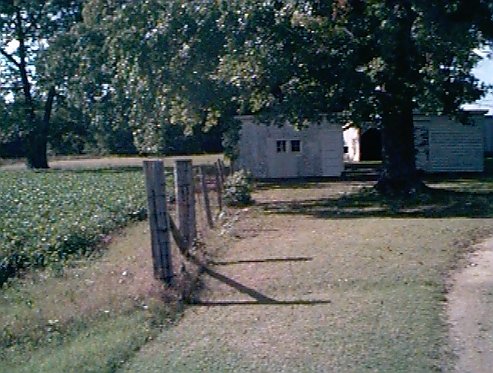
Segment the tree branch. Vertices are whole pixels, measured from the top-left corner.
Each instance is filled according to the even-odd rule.
[[[53,104],[56,94],[56,90],[54,86],[53,86],[49,89],[45,107],[43,119],[43,129],[47,134],[53,106]]]
[[[0,54],[4,56],[4,57],[18,68],[20,68],[20,64],[11,54],[7,53],[4,49],[0,48]]]
[[[37,29],[37,25],[38,25],[40,20],[43,16],[43,12],[46,5],[46,1],[44,1],[40,6],[39,10],[38,11],[37,16],[33,14],[29,13],[28,18],[29,16],[30,24],[28,30],[33,32]]]

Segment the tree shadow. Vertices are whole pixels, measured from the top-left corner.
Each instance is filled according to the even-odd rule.
[[[442,218],[464,217],[471,218],[493,218],[493,191],[478,192],[458,191],[434,188],[430,188],[425,192],[411,197],[389,198],[382,196],[372,188],[367,187],[354,192],[350,192],[343,195],[320,199],[310,199],[299,201],[279,201],[256,204],[267,213],[297,215],[306,215],[318,218],[349,219],[375,217],[387,217]]]
[[[274,190],[285,189],[323,189],[327,188],[327,183],[340,183],[344,181],[339,177],[308,177],[306,178],[297,178],[275,179],[258,179],[256,185],[255,189],[258,191]],[[357,180],[349,180],[352,181],[359,181]]]
[[[328,304],[333,303],[329,300],[302,300],[284,301],[280,301],[275,300],[271,301],[193,301],[188,304],[192,306],[214,307],[241,306],[264,305],[301,305],[303,306],[320,305]]]

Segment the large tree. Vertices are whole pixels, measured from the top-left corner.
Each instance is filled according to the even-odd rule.
[[[113,17],[109,33],[110,39],[107,44],[111,60],[115,62],[116,70],[114,85],[116,94],[123,94],[131,99],[131,109],[130,121],[133,127],[136,144],[140,149],[166,152],[168,147],[165,136],[169,126],[181,126],[190,134],[197,133],[199,129],[205,130],[222,123],[234,113],[235,104],[231,100],[230,85],[218,79],[216,72],[221,56],[225,54],[226,30],[220,22],[222,15],[219,2],[215,0],[193,1],[154,1],[128,4]]]
[[[53,82],[45,81],[43,87],[40,83],[42,77],[38,75],[35,66],[40,52],[49,45],[49,39],[66,30],[75,22],[79,20],[82,0],[2,0],[0,4],[0,66],[2,95],[22,104],[24,115],[16,120],[16,128],[24,143],[27,157],[28,166],[34,168],[48,168],[47,155],[47,144],[49,132],[49,124],[56,92],[56,87]]]
[[[414,139],[413,110],[452,115],[459,114],[461,105],[480,97],[484,89],[470,72],[479,59],[474,49],[490,45],[493,37],[493,2],[486,0],[345,0],[324,1],[310,0],[288,1],[269,0],[263,1],[228,1],[227,13],[235,16],[229,17],[229,53],[222,60],[221,72],[224,77],[230,77],[243,93],[241,97],[248,110],[255,113],[271,114],[282,121],[288,119],[301,125],[323,113],[335,113],[355,123],[371,120],[379,122],[383,136],[383,168],[377,187],[384,192],[408,193],[421,188],[422,184],[416,171]]]
[[[454,115],[459,113],[461,105],[480,97],[484,89],[470,72],[479,59],[474,49],[489,45],[493,37],[493,2],[482,0],[369,0],[339,0],[335,1],[238,1],[230,5],[240,16],[231,27],[239,31],[235,37],[230,39],[230,61],[223,68],[225,76],[232,74],[243,78],[237,82],[253,93],[253,110],[289,117],[299,124],[323,112],[337,112],[356,124],[365,121],[378,121],[382,129],[383,145],[383,162],[382,173],[377,186],[383,192],[411,192],[421,187],[415,164],[413,111],[418,110],[429,113]]]

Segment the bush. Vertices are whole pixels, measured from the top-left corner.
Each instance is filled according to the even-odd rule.
[[[253,201],[251,197],[251,193],[253,188],[252,184],[251,179],[247,172],[241,170],[236,172],[235,172],[226,179],[224,187],[224,196],[223,194],[224,201],[227,206],[244,206],[252,204]]]

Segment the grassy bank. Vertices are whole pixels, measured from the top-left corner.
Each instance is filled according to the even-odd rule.
[[[50,271],[32,271],[21,280],[17,280],[2,292],[0,298],[0,323],[2,327],[0,338],[0,372],[112,372],[146,343],[175,321],[181,310],[179,294],[172,292],[153,279],[148,227],[146,222],[134,224],[114,237],[106,250],[94,258],[86,258],[65,268],[63,274]]]

